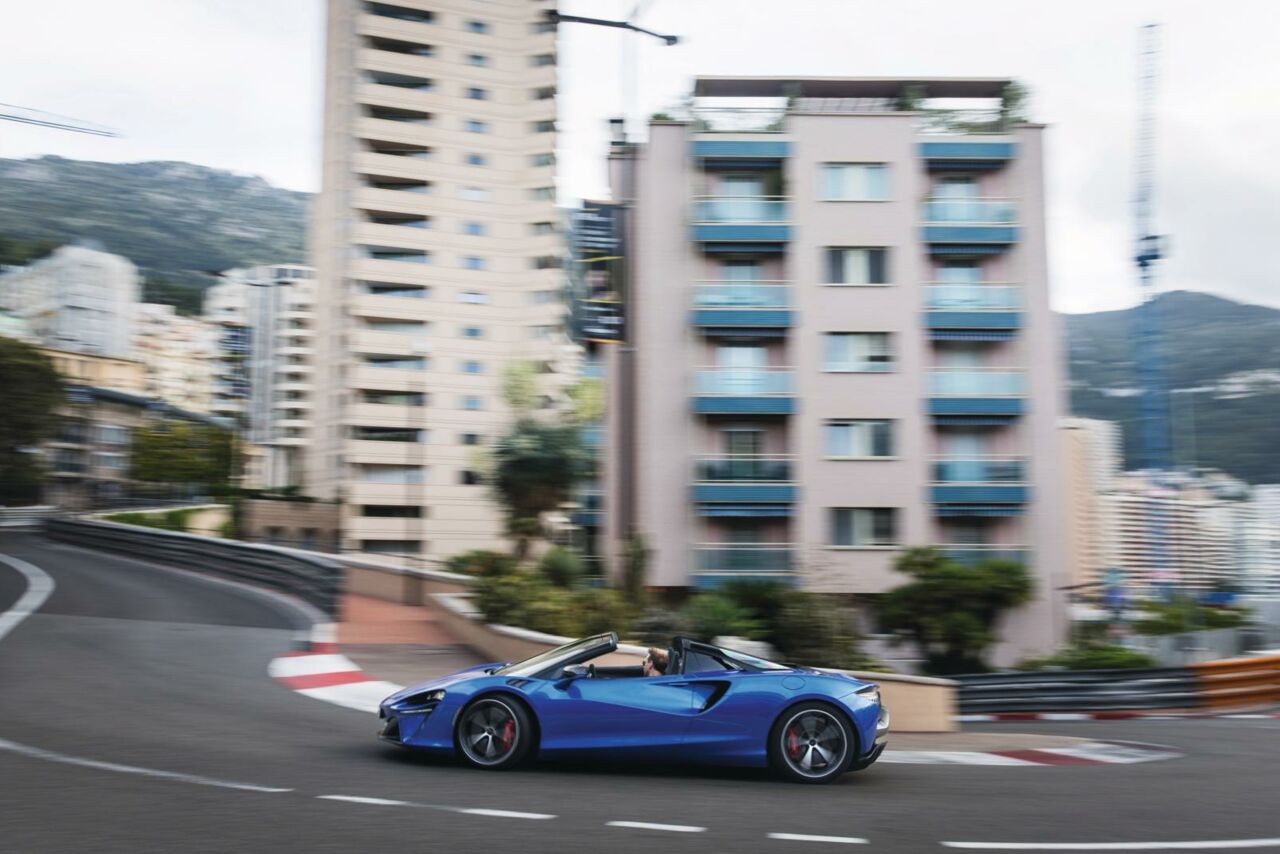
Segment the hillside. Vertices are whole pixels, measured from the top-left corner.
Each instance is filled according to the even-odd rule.
[[[1202,293],[1181,291],[1163,294],[1155,302],[1165,328],[1164,360],[1169,387],[1185,391],[1172,396],[1175,455],[1178,464],[1213,466],[1252,483],[1280,483],[1280,310],[1239,303]],[[1132,351],[1135,313],[1130,310],[1064,316],[1070,354],[1071,406],[1075,415],[1120,421],[1124,427],[1126,466],[1137,467],[1136,384]]]
[[[47,156],[28,160],[0,159],[0,237],[18,241],[91,242],[134,261],[152,283],[151,292],[165,292],[164,282],[199,289],[211,281],[207,272],[260,263],[297,262],[305,261],[304,238],[309,194],[274,187],[263,179],[181,162],[105,163]]]

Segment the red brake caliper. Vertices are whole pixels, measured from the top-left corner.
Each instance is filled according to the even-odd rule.
[[[510,748],[514,740],[516,729],[515,724],[513,720],[507,720],[503,726],[501,734],[501,743],[504,751]]]
[[[786,749],[789,756],[794,759],[799,757],[802,749],[795,727],[788,728],[786,743]]]

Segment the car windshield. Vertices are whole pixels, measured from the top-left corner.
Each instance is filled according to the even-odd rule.
[[[764,659],[731,649],[720,649],[724,656],[732,662],[757,670],[791,670],[793,667]]]
[[[508,664],[493,671],[497,675],[530,676],[550,667],[559,659],[570,659],[592,647],[606,643],[609,635],[596,635],[571,642],[544,652],[519,662]]]

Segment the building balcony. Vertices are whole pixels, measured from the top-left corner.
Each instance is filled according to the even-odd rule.
[[[932,199],[924,201],[921,213],[923,241],[929,245],[929,251],[935,255],[962,254],[995,254],[1005,250],[1018,239],[1018,209],[1015,200],[1002,198],[967,198],[963,199]]]
[[[739,578],[779,580],[789,581],[793,579],[792,566],[794,547],[792,543],[709,543],[694,546],[694,583],[696,587],[713,587],[725,581]]]
[[[963,136],[955,139],[937,138],[918,142],[918,155],[924,160],[928,171],[965,172],[995,171],[1002,168],[1017,155],[1017,147],[1015,142],[997,139],[976,140]]]
[[[796,491],[792,481],[792,464],[790,456],[739,455],[704,457],[694,461],[692,497],[696,503],[715,506],[730,505],[722,508],[724,513],[703,515],[730,515],[741,504],[767,504],[782,508],[795,500]]]
[[[933,547],[949,559],[962,564],[973,564],[989,559],[1009,560],[1024,564],[1028,562],[1031,551],[1023,545],[953,544],[940,544]]]
[[[702,197],[695,200],[692,213],[692,240],[702,244],[705,251],[723,253],[748,251],[755,252],[781,252],[783,246],[790,238],[790,203],[785,197]]]
[[[1016,285],[986,284],[930,284],[925,286],[926,324],[932,340],[1008,340],[1014,338],[1021,324],[1021,287]]]
[[[705,414],[790,414],[793,410],[793,371],[789,368],[708,368],[699,370],[694,375],[693,406],[695,412]]]
[[[790,297],[791,289],[787,283],[778,281],[756,282],[704,282],[696,285],[693,291],[691,321],[694,325],[708,330],[708,334],[728,334],[737,329],[784,328],[791,326]]]
[[[1018,506],[1027,502],[1028,492],[1025,480],[1025,459],[1018,457],[938,457],[933,462],[931,500],[938,508],[939,515],[968,515],[987,516],[1014,515]]]

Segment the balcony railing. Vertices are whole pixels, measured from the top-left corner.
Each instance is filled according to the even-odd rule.
[[[743,396],[766,395],[789,395],[792,391],[792,370],[787,368],[709,368],[698,370],[695,374],[694,393],[698,395],[724,395]]]
[[[1017,397],[1024,395],[1025,377],[1023,371],[998,369],[936,369],[929,372],[929,391],[931,396],[978,397]]]
[[[695,478],[700,482],[790,482],[792,478],[791,465],[791,458],[786,456],[741,455],[730,455],[698,458],[695,462]]]
[[[751,107],[735,107],[695,106],[691,112],[693,130],[698,133],[783,133],[786,113],[786,108],[784,104],[773,106]]]
[[[934,224],[998,224],[1005,225],[1017,222],[1017,205],[1015,200],[1002,198],[968,198],[964,199],[931,199],[924,202],[922,212],[923,222]]]
[[[1022,563],[1026,562],[1029,550],[1026,546],[1020,545],[954,544],[941,544],[934,547],[947,558],[960,563],[970,564],[990,559],[1010,560]]]
[[[932,478],[934,483],[996,484],[1021,483],[1025,481],[1025,459],[1020,457],[938,457],[933,460]]]
[[[721,543],[717,544],[700,544],[695,547],[697,568],[702,571],[719,572],[785,572],[790,570],[793,545],[789,543],[756,543],[750,544]]]
[[[695,222],[705,224],[738,223],[786,223],[789,219],[789,202],[785,197],[748,196],[744,197],[701,197],[694,201],[693,218]]]
[[[695,306],[706,308],[784,308],[790,305],[790,287],[784,282],[776,280],[746,282],[699,282],[694,289],[693,302]]]
[[[987,284],[952,284],[936,283],[925,285],[926,307],[931,310],[940,311],[1015,311],[1022,307],[1022,288],[1017,285]]]

